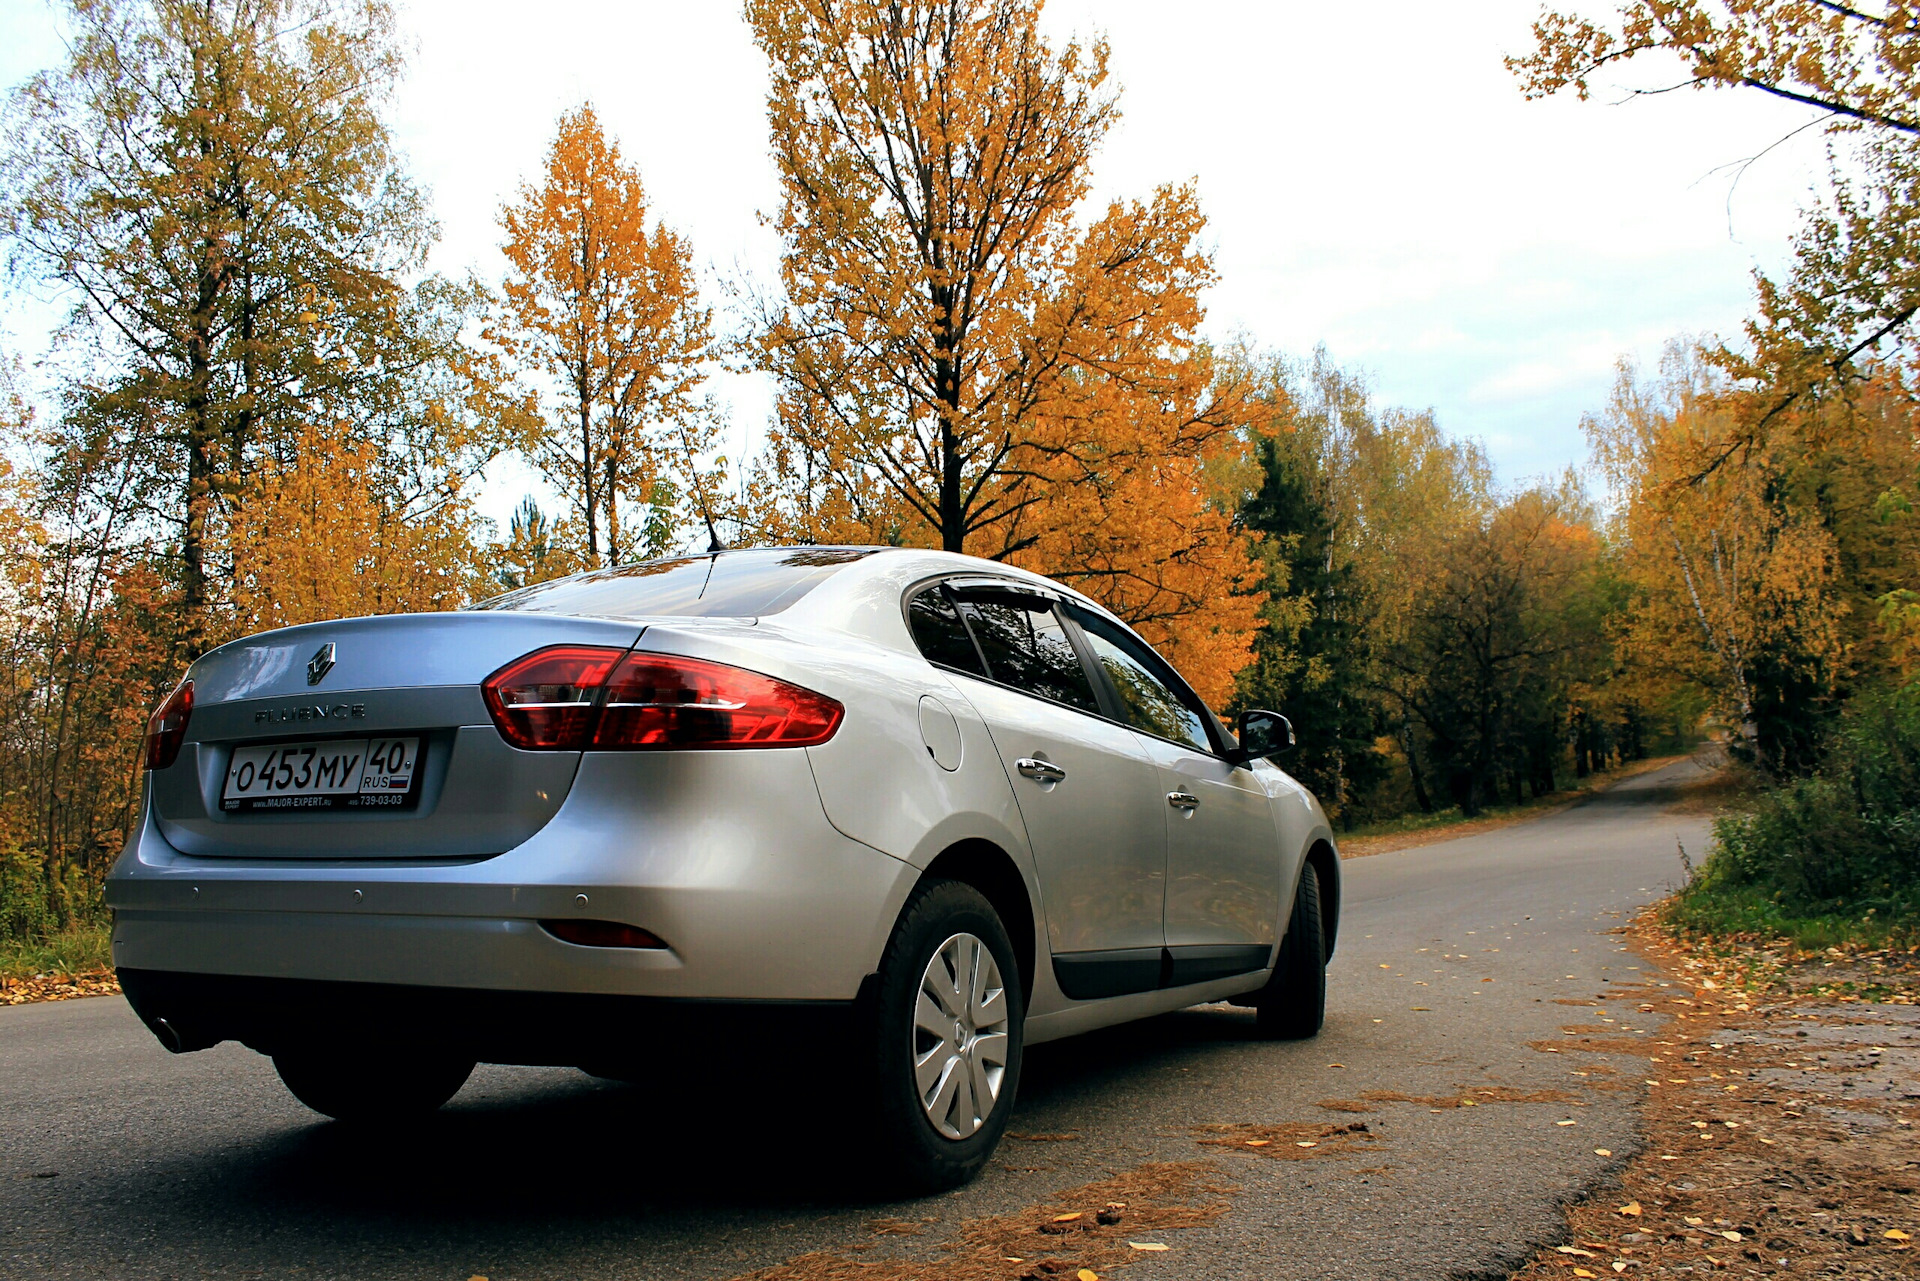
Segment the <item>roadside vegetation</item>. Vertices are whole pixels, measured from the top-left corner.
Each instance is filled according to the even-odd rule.
[[[1703,864],[1663,912],[1665,923],[1683,933],[1785,943],[1805,954],[1833,948],[1920,951],[1920,687],[1906,686],[1893,693],[1858,697],[1843,716],[1813,773],[1763,790],[1714,822],[1714,845]]]
[[[1534,27],[1534,49],[1508,61],[1529,96],[1579,96],[1639,75],[1646,87],[1761,94],[1797,102],[1828,139],[1829,171],[1803,211],[1789,269],[1781,277],[1757,276],[1756,310],[1741,336],[1676,346],[1653,379],[1624,368],[1614,401],[1589,422],[1597,461],[1608,481],[1617,570],[1632,589],[1617,630],[1651,678],[1693,687],[1727,731],[1730,749],[1757,791],[1716,822],[1713,849],[1663,915],[1668,926],[1696,937],[1803,949],[1911,947],[1920,915],[1920,604],[1916,445],[1920,260],[1911,231],[1920,221],[1920,89],[1907,14],[1874,6],[1626,2],[1609,16],[1546,9]]]

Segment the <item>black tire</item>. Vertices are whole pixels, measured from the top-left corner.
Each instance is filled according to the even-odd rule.
[[[961,882],[933,881],[921,888],[900,916],[881,962],[862,1033],[867,1041],[873,1143],[887,1179],[889,1193],[920,1194],[956,1187],[975,1177],[991,1157],[1006,1128],[1017,1090],[1023,1053],[1024,994],[1014,950],[999,915],[979,891]],[[991,1108],[971,1135],[955,1139],[937,1130],[916,1084],[916,1011],[923,977],[943,944],[966,933],[983,943],[999,969],[1007,1016],[1006,1061]]]
[[[1289,923],[1282,941],[1278,959],[1267,984],[1254,998],[1257,1014],[1256,1024],[1259,1035],[1267,1039],[1303,1040],[1317,1035],[1324,1023],[1326,953],[1318,874],[1311,862],[1303,866]]]
[[[441,1107],[459,1091],[475,1068],[475,1061],[424,1051],[368,1047],[351,1049],[289,1049],[273,1056],[274,1066],[283,1083],[300,1102],[317,1112],[345,1123],[393,1122],[426,1115]]]

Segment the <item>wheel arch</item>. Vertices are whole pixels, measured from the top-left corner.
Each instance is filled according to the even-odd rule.
[[[1310,846],[1305,857],[1306,863],[1314,867],[1319,881],[1323,937],[1327,958],[1333,954],[1337,937],[1341,897],[1341,880],[1338,855],[1331,843],[1324,839],[1318,839]]]
[[[1027,881],[1010,855],[991,841],[970,837],[943,850],[924,870],[919,885],[935,880],[952,880],[970,885],[988,899],[1002,919],[1013,944],[1021,973],[1023,996],[1030,1005],[1036,974],[1036,916]]]

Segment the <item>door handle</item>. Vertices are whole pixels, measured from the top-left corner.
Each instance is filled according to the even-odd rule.
[[[1016,763],[1017,770],[1023,777],[1045,784],[1060,782],[1066,778],[1067,772],[1062,768],[1046,760],[1031,758],[1021,758]]]
[[[1167,798],[1169,805],[1177,809],[1190,812],[1198,807],[1200,803],[1200,798],[1194,794],[1182,791],[1169,792]]]

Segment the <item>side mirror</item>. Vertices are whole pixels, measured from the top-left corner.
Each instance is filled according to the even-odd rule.
[[[1295,736],[1289,718],[1275,712],[1258,709],[1241,711],[1237,720],[1236,729],[1239,745],[1228,755],[1234,765],[1245,764],[1253,760],[1273,757],[1291,750],[1295,745]]]

